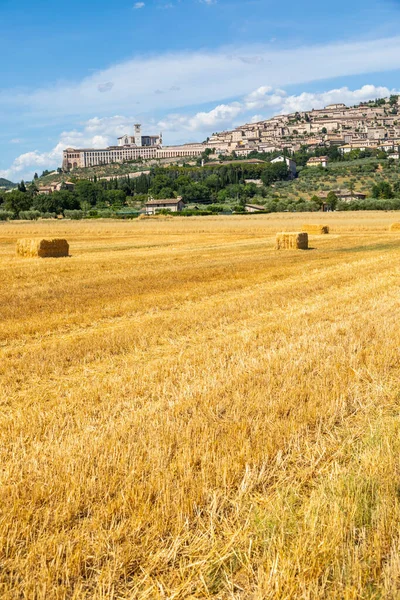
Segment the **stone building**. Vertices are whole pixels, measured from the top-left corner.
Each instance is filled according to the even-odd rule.
[[[161,210],[167,210],[173,212],[179,212],[183,209],[185,205],[181,197],[170,199],[150,199],[145,205],[145,212],[147,215],[151,215],[155,214]]]
[[[141,126],[137,123],[134,127],[134,137],[127,134],[118,138],[118,145],[101,149],[89,148],[80,149],[68,148],[63,151],[63,162],[62,167],[64,171],[68,171],[78,168],[83,168],[109,164],[114,163],[121,163],[140,159],[144,160],[182,157],[193,158],[200,156],[207,147],[203,144],[189,144],[178,146],[162,147],[162,133],[158,136],[143,136],[141,132]]]

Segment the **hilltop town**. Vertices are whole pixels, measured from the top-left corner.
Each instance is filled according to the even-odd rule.
[[[397,159],[400,141],[399,98],[396,94],[387,99],[379,99],[350,107],[342,103],[332,104],[322,109],[316,109],[277,116],[260,122],[246,124],[231,130],[213,134],[203,143],[186,144],[179,146],[163,146],[162,135],[142,135],[140,124],[135,124],[133,136],[128,133],[118,138],[117,145],[101,149],[87,148],[80,149],[70,148],[64,150],[62,167],[64,171],[139,160],[144,161],[185,158],[189,160],[201,156],[205,151],[210,151],[217,156],[227,156],[246,157],[253,153],[271,154],[284,151],[289,155],[306,148],[311,154],[314,150],[321,148],[337,147],[341,154],[345,155],[355,150],[364,151],[368,150],[383,151]]]
[[[350,107],[342,103],[328,105],[322,109],[298,112],[276,116],[270,119],[237,127],[236,129],[213,134],[207,142],[207,146],[219,154],[234,153],[238,156],[248,156],[251,152],[268,153],[279,152],[285,150],[290,154],[298,151],[303,147],[313,150],[318,147],[336,146],[345,155],[353,150],[380,149],[390,153],[397,152],[400,141],[399,96],[394,95],[387,99],[380,99]]]

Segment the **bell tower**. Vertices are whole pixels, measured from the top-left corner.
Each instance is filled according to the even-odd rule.
[[[141,125],[142,124],[135,124],[134,127],[134,133],[135,145],[139,147],[143,146],[142,145]]]

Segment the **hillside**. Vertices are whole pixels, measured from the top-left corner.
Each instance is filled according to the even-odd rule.
[[[121,177],[132,176],[143,171],[147,171],[151,166],[167,166],[173,164],[183,165],[184,164],[195,164],[184,159],[163,159],[161,160],[152,160],[140,162],[115,163],[84,168],[79,168],[75,169],[69,173],[61,173],[53,172],[44,176],[39,177],[36,181],[36,186],[45,186],[63,181],[69,180],[73,181],[83,179],[91,179],[95,178],[100,179],[117,178]]]
[[[297,202],[302,199],[308,201],[314,196],[326,192],[342,189],[348,189],[371,196],[373,186],[387,181],[396,191],[400,181],[400,164],[387,161],[378,161],[372,158],[359,160],[330,163],[328,169],[306,168],[299,172],[299,177],[292,181],[285,181],[277,182],[271,186],[264,201],[282,199],[289,201]]]
[[[17,184],[14,183],[6,179],[2,178],[0,178],[0,189],[11,189],[17,187]]]

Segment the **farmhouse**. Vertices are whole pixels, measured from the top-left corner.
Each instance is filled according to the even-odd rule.
[[[342,201],[347,202],[354,200],[363,200],[366,198],[366,194],[349,190],[350,189],[340,189],[338,190],[332,190],[338,199]],[[330,192],[320,192],[318,195],[319,198],[326,200]]]
[[[49,195],[56,191],[59,191],[63,189],[70,191],[74,191],[75,186],[74,183],[70,182],[62,182],[55,184],[51,184],[47,186],[38,187],[38,193],[41,194]]]
[[[262,180],[260,179],[245,179],[245,184],[254,184],[258,186],[262,186],[263,184]]]
[[[252,204],[246,204],[245,207],[245,212],[250,213],[254,213],[262,211],[265,211],[265,206]]]
[[[41,194],[48,195],[52,194],[54,190],[53,187],[44,187],[44,186],[38,188],[38,193]]]
[[[286,162],[289,171],[292,178],[296,177],[297,169],[296,162],[288,157],[281,155],[271,161],[271,163]]]
[[[181,197],[170,199],[152,199],[145,203],[145,211],[147,215],[151,215],[155,214],[161,210],[168,210],[172,212],[179,212],[183,209],[185,205]]]
[[[310,158],[307,162],[307,166],[310,167],[317,167],[322,166],[320,167],[326,168],[328,163],[329,157],[327,156],[322,156],[320,157],[314,157]]]

